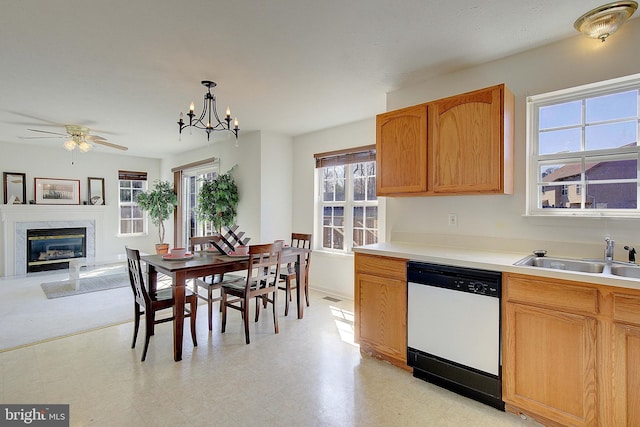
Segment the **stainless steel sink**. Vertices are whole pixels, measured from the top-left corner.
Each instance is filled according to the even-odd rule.
[[[640,279],[640,267],[633,265],[615,265],[615,264],[611,266],[611,274],[623,277]]]
[[[589,273],[602,273],[605,266],[604,262],[573,259],[567,258],[541,257],[531,255],[513,264],[519,266],[529,266],[541,268],[555,269]],[[640,278],[640,271],[638,276],[636,277]],[[637,276],[625,276],[628,277],[635,277]]]

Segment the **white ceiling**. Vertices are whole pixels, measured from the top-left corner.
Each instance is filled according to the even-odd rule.
[[[62,146],[63,139],[26,140],[19,137],[38,136],[27,128],[63,132],[62,124],[86,124],[111,142],[130,147],[128,154],[158,158],[207,145],[205,131],[197,130],[179,140],[176,122],[180,111],[186,112],[189,102],[194,101],[199,114],[205,89],[200,80],[216,80],[215,94],[222,114],[228,104],[240,121],[241,132],[261,130],[279,132],[293,136],[374,116],[385,110],[385,94],[406,84],[438,74],[464,68],[577,35],[572,23],[587,10],[605,3],[600,0],[394,0],[341,1],[335,0],[242,0],[224,1],[190,0],[21,0],[3,2],[0,18],[0,142]],[[95,151],[112,152],[116,150],[99,147]]]

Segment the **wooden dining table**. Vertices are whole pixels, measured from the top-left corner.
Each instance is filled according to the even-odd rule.
[[[172,260],[164,259],[162,255],[150,255],[142,256],[141,260],[147,264],[147,285],[151,293],[156,290],[157,282],[157,276],[158,272],[171,277],[173,295],[175,302],[173,309],[173,318],[174,361],[180,361],[182,357],[183,330],[184,322],[185,294],[185,287],[188,280],[211,275],[239,271],[247,269],[249,256],[231,256],[209,251],[199,251],[194,253],[192,258],[181,260]],[[295,263],[296,281],[296,291],[298,319],[302,319],[304,315],[303,293],[306,285],[305,263],[305,254],[310,253],[310,249],[290,247],[284,247],[282,253],[281,263]]]

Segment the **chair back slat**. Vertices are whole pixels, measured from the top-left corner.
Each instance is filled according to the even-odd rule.
[[[246,284],[247,292],[251,287],[269,288],[276,287],[279,277],[282,248],[282,241],[277,243],[254,245],[249,246],[249,264]]]
[[[126,248],[129,277],[135,300],[141,307],[145,308],[152,303],[144,283],[142,268],[141,267],[139,250]]]
[[[207,249],[214,247],[211,242],[215,240],[216,242],[219,238],[219,235],[211,235],[209,236],[200,236],[190,237],[189,242],[189,248],[192,254],[195,251],[199,250],[203,251]]]

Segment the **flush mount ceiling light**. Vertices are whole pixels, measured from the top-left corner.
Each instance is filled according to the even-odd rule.
[[[629,19],[637,9],[638,5],[636,1],[623,1],[610,3],[596,8],[586,13],[576,20],[574,24],[575,29],[592,38],[598,38],[603,42]]]
[[[212,81],[206,80],[201,82],[207,89],[207,93],[204,96],[204,101],[203,110],[199,118],[195,119],[194,104],[192,101],[187,116],[189,116],[189,124],[185,123],[183,114],[181,111],[178,123],[179,127],[179,133],[181,134],[183,130],[188,127],[193,127],[205,130],[207,134],[207,140],[209,140],[211,132],[218,131],[225,131],[234,133],[237,141],[239,129],[237,117],[235,119],[233,128],[229,127],[232,119],[229,107],[227,107],[224,122],[220,120],[217,112],[215,95],[211,94],[211,89],[218,85]]]

